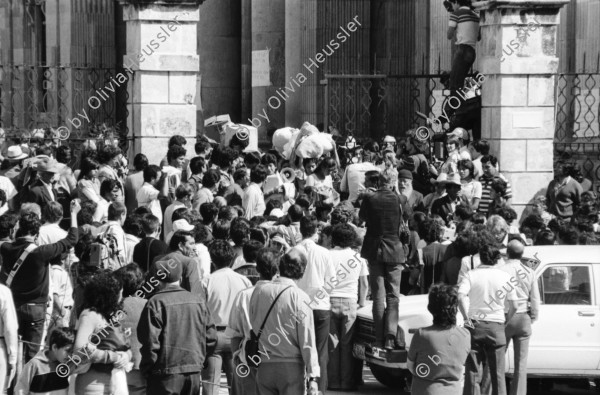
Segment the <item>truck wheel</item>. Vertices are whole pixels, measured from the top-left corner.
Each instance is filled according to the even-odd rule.
[[[385,368],[374,364],[370,364],[369,366],[372,373],[377,380],[382,384],[388,387],[396,389],[404,389],[405,385],[405,380],[406,374],[400,369],[395,369]]]

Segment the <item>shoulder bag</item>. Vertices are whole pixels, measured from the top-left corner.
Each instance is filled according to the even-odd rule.
[[[250,338],[245,344],[244,349],[246,356],[246,363],[251,367],[257,368],[260,364],[261,359],[259,355],[259,340],[261,335],[270,313],[279,298],[287,289],[291,288],[291,286],[288,286],[279,293],[272,303],[267,313],[257,334],[256,335],[252,329],[250,333]]]
[[[33,250],[37,248],[37,245],[34,243],[30,243],[25,249],[13,267],[7,278],[6,282],[6,286],[10,288],[10,286],[12,283],[16,274],[17,273],[28,256]]]

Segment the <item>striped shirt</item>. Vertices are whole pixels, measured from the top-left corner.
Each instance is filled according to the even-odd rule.
[[[468,7],[463,6],[450,15],[449,27],[453,27],[456,28],[456,45],[468,45],[474,48],[478,39],[479,33],[479,15]]]
[[[489,207],[492,201],[491,196],[491,187],[494,177],[487,177],[484,175],[482,175],[479,180],[480,184],[481,182],[482,192],[481,198],[478,209],[478,212],[486,214],[488,213]],[[512,199],[512,193],[511,186],[507,179],[502,175],[498,173],[495,177],[498,177],[502,179],[507,182],[507,199]]]

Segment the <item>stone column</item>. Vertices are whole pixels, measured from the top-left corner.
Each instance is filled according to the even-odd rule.
[[[128,126],[134,139],[129,153],[131,158],[138,153],[144,153],[152,164],[158,164],[166,154],[168,140],[172,135],[179,134],[189,139],[186,147],[189,157],[193,155],[196,132],[196,110],[197,75],[199,71],[199,57],[197,53],[197,37],[200,0],[180,0],[176,3],[167,1],[157,1],[150,4],[142,4],[137,0],[135,5],[128,1],[123,2],[123,18],[126,23],[127,47],[123,62],[128,77]]]
[[[251,123],[258,128],[259,141],[263,144],[270,144],[266,131],[271,128],[279,128],[285,126],[285,113],[286,103],[277,92],[286,83],[285,76],[286,67],[285,50],[285,10],[286,2],[282,0],[251,0],[251,51],[258,51],[269,50],[269,72],[270,86],[255,86],[251,88],[252,111],[250,120],[242,120],[247,124]],[[252,87],[252,77],[250,83]]]
[[[553,141],[555,129],[554,108],[555,74],[558,70],[557,43],[557,33],[560,9],[569,0],[491,0],[473,3],[477,10],[481,11],[481,29],[482,39],[477,48],[479,70],[485,77],[482,88],[482,138],[491,142],[491,151],[498,154],[501,171],[512,184],[513,196],[512,205],[519,215],[533,197],[543,193],[553,176]]]

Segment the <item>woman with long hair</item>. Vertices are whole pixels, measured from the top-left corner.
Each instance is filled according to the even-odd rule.
[[[429,302],[427,307],[433,318],[433,325],[425,328],[420,328],[415,334],[410,344],[407,365],[413,376],[411,392],[415,394],[426,395],[454,395],[462,394],[462,380],[465,361],[470,351],[470,334],[465,328],[457,327],[456,320],[458,309],[458,294],[456,288],[445,284],[434,284],[429,291]]]
[[[475,168],[473,162],[467,159],[463,159],[458,161],[458,170],[461,180],[461,185],[462,195],[466,197],[474,211],[478,209],[482,194],[482,184],[474,179]]]
[[[322,190],[328,190],[333,189],[333,182],[331,174],[336,168],[336,161],[332,158],[323,158],[312,174],[307,177],[305,186],[308,187],[309,186],[315,188],[320,194]]]
[[[120,322],[124,316],[122,309],[122,298],[123,288],[120,282],[114,274],[107,270],[99,273],[86,286],[84,292],[84,303],[83,310],[79,318],[73,352],[84,360],[77,367],[83,370],[89,366],[88,370],[77,374],[75,393],[79,395],[108,395],[113,394],[114,390],[111,380],[113,369],[125,369],[129,365],[132,358],[127,339]],[[88,352],[89,361],[82,350],[90,351],[95,348],[94,352]]]
[[[101,198],[100,193],[100,182],[98,178],[98,172],[100,165],[94,158],[87,157],[82,159],[81,166],[77,183],[77,193],[82,202],[91,201],[95,203],[99,202]]]
[[[135,263],[131,263],[114,272],[123,285],[123,310],[125,314],[122,324],[125,330],[131,330],[130,342],[131,346],[133,367],[131,371],[127,373],[129,395],[144,395],[146,392],[146,380],[139,370],[139,366],[141,361],[141,345],[137,338],[137,327],[142,311],[146,304],[147,300],[139,296],[139,292],[144,282],[144,274],[141,268]]]

